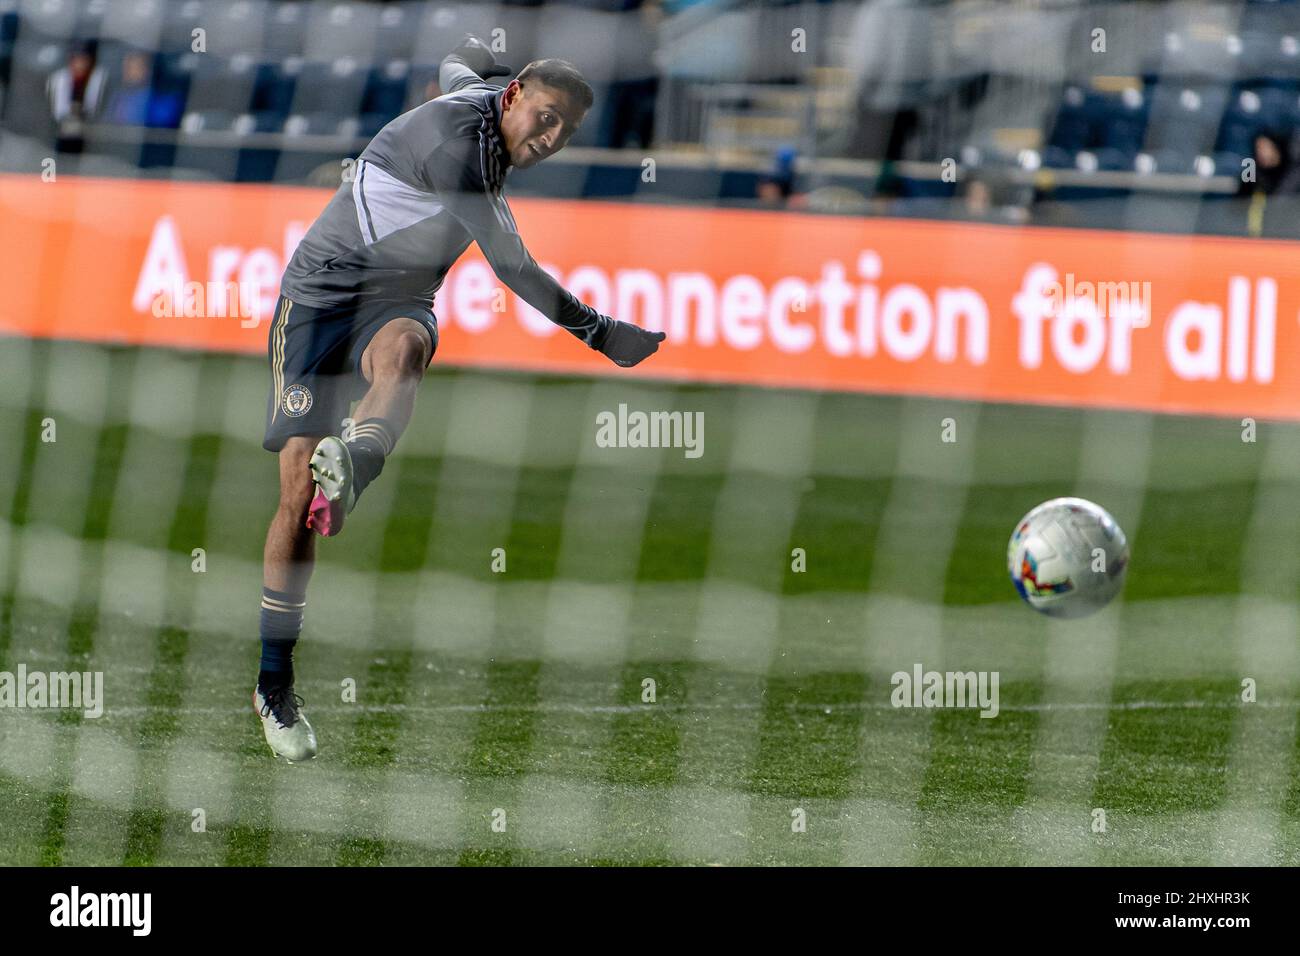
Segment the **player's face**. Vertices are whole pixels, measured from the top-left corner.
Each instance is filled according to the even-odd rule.
[[[586,115],[567,93],[531,80],[525,88],[512,80],[503,99],[501,131],[512,165],[521,168],[528,168],[562,149]]]

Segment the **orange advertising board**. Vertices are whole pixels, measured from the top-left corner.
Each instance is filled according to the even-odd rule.
[[[533,257],[575,294],[604,313],[668,333],[660,352],[634,370],[620,370],[533,311],[496,279],[474,246],[453,269],[433,305],[443,330],[437,360],[448,364],[888,393],[911,393],[979,400],[1103,406],[1216,415],[1300,419],[1300,243],[1018,227],[590,202],[515,199],[511,207]],[[331,196],[328,191],[283,186],[153,182],[0,175],[0,232],[5,262],[0,334],[262,353],[287,256]]]

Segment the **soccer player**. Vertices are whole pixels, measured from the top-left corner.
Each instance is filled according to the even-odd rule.
[[[451,266],[474,241],[503,283],[554,322],[622,367],[632,367],[655,352],[664,336],[603,315],[577,300],[537,265],[524,246],[501,189],[511,167],[528,168],[561,150],[584,119],[594,94],[576,67],[561,59],[532,61],[503,89],[484,83],[484,77],[507,75],[482,42],[468,35],[440,67],[439,83],[444,94],[396,118],[379,131],[303,239],[286,267],[268,343],[272,380],[263,447],[279,455],[280,501],[266,538],[260,632],[263,650],[253,704],[273,753],[295,762],[315,757],[318,743],[294,690],[292,654],[301,629],[317,536],[337,536],[361,492],[378,476],[411,417],[419,384],[438,345],[438,326],[429,304]],[[352,401],[359,397],[351,430],[339,435]]]

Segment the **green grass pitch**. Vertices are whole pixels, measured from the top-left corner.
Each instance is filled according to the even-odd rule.
[[[98,720],[65,711],[0,710],[0,864],[1300,864],[1299,646],[1300,427],[1263,422],[1249,442],[1239,421],[860,395],[821,394],[435,369],[425,381],[413,425],[338,539],[322,543],[297,659],[298,687],[322,744],[319,759],[299,767],[273,761],[248,703],[256,671],[261,549],[276,490],[276,459],[259,448],[267,381],[263,360],[8,339],[0,351],[0,670],[103,670],[107,702]],[[1037,502],[1069,493],[1103,503],[1129,533],[1133,556],[1123,599],[1086,621],[1050,622],[1021,605],[1005,575],[1005,545],[1015,521]],[[999,672],[1001,711],[893,708],[889,675],[913,667]],[[704,412],[704,451],[596,448],[596,414],[618,407]],[[505,549],[505,573],[492,572],[493,549]]]

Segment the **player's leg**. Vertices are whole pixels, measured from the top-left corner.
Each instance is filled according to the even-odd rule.
[[[261,657],[253,704],[263,723],[264,734],[274,753],[293,761],[308,760],[316,755],[318,742],[294,692],[293,651],[301,632],[307,587],[314,566],[315,539],[304,523],[313,489],[308,460],[318,440],[314,437],[296,436],[288,438],[279,454],[280,494],[277,510],[268,529],[264,551],[263,592],[260,616]]]
[[[370,419],[382,419],[394,443],[408,425],[412,415],[420,382],[431,360],[434,348],[429,329],[417,319],[399,317],[388,322],[376,333],[361,355],[360,371],[370,386],[354,413],[355,424],[354,432]]]
[[[423,320],[401,315],[380,318],[382,322],[364,347],[356,366],[368,387],[353,415],[354,424],[346,441],[331,436],[321,440],[312,454],[311,465],[316,487],[308,517],[309,527],[327,537],[339,533],[344,519],[368,484],[377,477],[411,418],[421,380],[436,347],[436,326],[427,311]]]
[[[269,745],[275,753],[292,761],[309,759],[317,753],[316,739],[294,693],[293,651],[302,629],[307,587],[313,570],[315,540],[304,524],[314,488],[308,461],[320,437],[336,430],[349,404],[350,384],[340,373],[350,334],[350,315],[302,306],[282,297],[270,333],[268,345],[271,379],[264,447],[279,457],[279,501],[266,536],[260,615],[261,660],[253,702]]]

